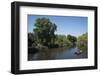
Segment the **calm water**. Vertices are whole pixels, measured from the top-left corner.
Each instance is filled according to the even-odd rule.
[[[42,50],[34,54],[33,53],[29,54],[28,53],[28,58],[29,62],[31,60],[48,60],[61,59],[74,59],[87,58],[88,56],[87,57],[87,52],[86,51],[81,53],[82,54],[77,55],[79,54],[76,54],[74,53],[78,51],[79,50],[75,47],[71,47],[73,48],[58,48],[46,50]]]

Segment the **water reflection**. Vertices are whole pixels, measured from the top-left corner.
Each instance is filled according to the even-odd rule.
[[[87,55],[87,51],[85,51],[78,55],[74,53],[78,50],[77,47],[72,47],[70,48],[56,48],[45,50],[41,50],[38,52],[34,54],[33,53],[29,53],[28,55],[28,59],[29,61],[32,60],[48,60],[61,59],[74,59],[85,58],[89,57]]]

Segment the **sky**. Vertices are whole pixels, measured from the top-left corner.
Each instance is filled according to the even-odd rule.
[[[39,18],[44,18],[42,17],[49,18],[51,22],[55,23],[57,26],[57,32],[56,30],[55,34],[62,34],[68,36],[66,35],[70,34],[77,37],[87,32],[88,30],[88,17],[73,16],[53,16],[47,15],[49,16],[43,15],[28,15],[28,32],[33,32],[34,27],[35,28],[34,24],[36,19]]]

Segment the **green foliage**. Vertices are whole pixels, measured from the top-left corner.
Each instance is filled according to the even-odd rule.
[[[88,34],[86,33],[78,37],[77,41],[77,45],[79,49],[86,51],[88,47]]]
[[[62,46],[66,47],[73,46],[77,40],[77,38],[73,36],[69,35],[67,37],[64,35],[56,35],[56,39],[55,44],[57,44],[61,47],[64,47]]]
[[[37,20],[36,18],[35,25],[34,24],[35,28],[33,29],[33,33],[34,32],[36,37],[36,41],[40,44],[46,46],[48,46],[54,43],[55,37],[54,31],[55,32],[57,28],[56,24],[51,22],[49,19],[45,18],[38,18]]]
[[[74,36],[68,35],[67,38],[70,42],[75,43],[77,40],[78,39]]]
[[[48,49],[48,47],[47,46],[43,46],[43,45],[38,43],[36,47],[34,47],[41,50],[42,49]]]
[[[29,47],[33,45],[32,44],[35,42],[35,38],[33,34],[33,33],[28,33],[28,45]]]
[[[38,49],[45,49],[52,48],[65,47],[69,47],[76,46],[77,43],[77,47],[82,50],[87,50],[87,33],[82,35],[83,36],[79,36],[78,39],[74,36],[70,35],[65,36],[67,35],[61,35],[55,34],[55,32],[57,29],[57,25],[56,24],[51,22],[49,19],[45,18],[40,18],[36,19],[34,26],[36,27],[34,28],[32,33],[28,33],[28,47],[32,47]]]
[[[56,39],[55,44],[56,44],[60,47],[66,46],[66,40],[67,40],[65,35],[56,35]]]

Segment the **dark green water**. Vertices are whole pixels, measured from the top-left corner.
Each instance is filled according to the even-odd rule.
[[[28,54],[28,59],[29,61],[36,60],[49,60],[62,59],[78,59],[87,58],[88,56],[87,55],[87,51],[85,51],[80,54],[76,54],[74,53],[78,51],[79,50],[75,47],[70,47],[72,48],[54,48],[56,49],[52,48],[54,49],[42,50],[34,54],[32,53]],[[33,51],[34,51],[34,50],[33,49]]]

